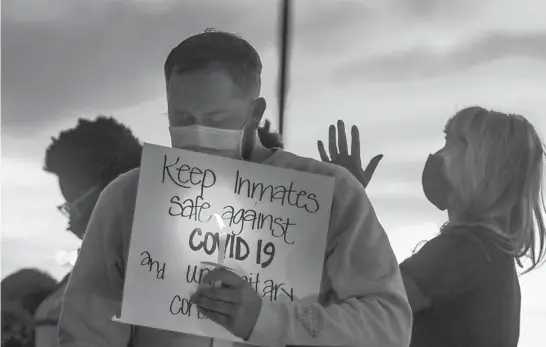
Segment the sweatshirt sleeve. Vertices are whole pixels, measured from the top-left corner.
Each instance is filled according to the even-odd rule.
[[[71,274],[63,300],[63,305],[59,327],[59,347],[124,347],[128,345],[131,333],[131,326],[111,321],[112,317],[120,314],[124,278],[125,258],[127,250],[127,242],[123,239],[128,238],[132,225],[128,219],[126,206],[132,206],[128,201],[122,201],[122,197],[128,194],[120,188],[122,182],[114,181],[101,194],[90,219],[77,262]]]
[[[412,314],[403,284],[398,264],[386,234],[379,222],[364,189],[350,173],[345,170],[337,177],[329,229],[323,277],[323,290],[321,304],[307,304],[295,302],[269,302],[264,300],[260,314],[248,342],[265,346],[308,345],[338,346],[395,347],[408,346],[410,342],[412,321]]]

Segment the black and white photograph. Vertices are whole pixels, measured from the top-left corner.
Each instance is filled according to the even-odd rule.
[[[546,208],[543,196],[546,190],[546,1],[538,0],[38,0],[2,0],[1,5],[1,347],[225,347],[229,346],[496,347],[536,347],[546,344]]]

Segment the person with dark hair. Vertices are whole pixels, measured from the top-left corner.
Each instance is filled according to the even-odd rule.
[[[139,141],[127,127],[110,117],[99,116],[94,120],[79,119],[76,127],[61,132],[58,138],[52,138],[52,142],[45,152],[44,170],[57,176],[61,192],[67,202],[57,207],[68,219],[68,230],[82,240],[92,213],[100,194],[106,186],[121,174],[139,166],[142,152],[142,147]],[[57,326],[61,311],[62,298],[70,273],[58,285],[55,291],[42,302],[36,312],[36,347],[51,347],[57,345]]]
[[[259,139],[258,128],[266,107],[266,101],[260,94],[262,65],[258,54],[248,42],[232,34],[212,31],[189,37],[170,52],[164,65],[171,141],[173,147],[241,160],[333,177],[335,184],[319,303],[291,302],[270,302],[262,298],[245,280],[234,273],[219,269],[213,270],[204,277],[203,282],[222,281],[222,288],[198,290],[191,299],[203,314],[249,344],[268,346],[305,345],[404,347],[410,342],[412,315],[394,253],[362,186],[348,171],[340,167],[289,153],[276,146],[267,149]],[[223,342],[208,338],[122,324],[112,321],[112,317],[120,314],[125,272],[136,202],[139,174],[138,169],[120,176],[101,195],[86,233],[81,252],[66,291],[59,331],[60,347],[93,346],[176,346],[209,347]]]
[[[531,123],[522,116],[489,110],[479,107],[468,107],[458,112],[448,121],[444,130],[446,141],[444,147],[429,157],[424,166],[422,180],[424,195],[437,208],[448,213],[448,221],[442,226],[438,235],[426,243],[410,257],[400,264],[401,271],[414,318],[411,346],[420,347],[434,346],[503,347],[516,347],[519,339],[521,296],[516,266],[522,258],[529,258],[530,265],[525,272],[532,270],[546,261],[546,227],[543,216],[546,210],[542,196],[544,161],[546,151],[543,142]],[[326,153],[323,144],[318,144],[321,158],[346,167],[355,175],[361,175],[359,152],[348,154],[343,122],[339,122],[339,153],[336,144],[334,125],[330,126],[330,159]],[[353,148],[359,148],[358,129],[353,128]]]
[[[47,274],[36,269],[23,269],[4,278],[1,283],[1,303],[2,347],[34,347],[34,325],[33,316],[40,303],[57,288],[58,283],[54,278]]]
[[[113,117],[98,116],[94,121],[79,119],[75,128],[61,132],[58,138],[52,138],[52,142],[46,151],[45,158],[44,170],[57,176],[62,194],[67,202],[57,208],[69,219],[68,229],[81,239],[83,238],[91,213],[101,191],[112,181],[121,174],[139,166],[142,151],[142,147],[139,141],[126,126],[117,122]]]

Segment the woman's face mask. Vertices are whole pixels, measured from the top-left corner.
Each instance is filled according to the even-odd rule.
[[[428,156],[422,175],[422,184],[424,193],[428,200],[439,209],[443,211],[448,208],[448,200],[452,190],[452,187],[446,176],[444,162],[441,156],[437,154],[433,154]]]

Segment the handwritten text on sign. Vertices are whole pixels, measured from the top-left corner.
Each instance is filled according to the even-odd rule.
[[[154,145],[144,144],[137,200],[127,267],[121,318],[121,322],[192,334],[238,341],[239,340],[220,326],[202,316],[189,298],[209,269],[200,265],[201,261],[218,261],[222,255],[226,265],[233,268],[266,300],[295,300],[316,301],[319,293],[333,192],[333,178],[265,165],[256,164]],[[268,160],[274,163],[277,156],[289,155],[284,153],[276,153]]]

